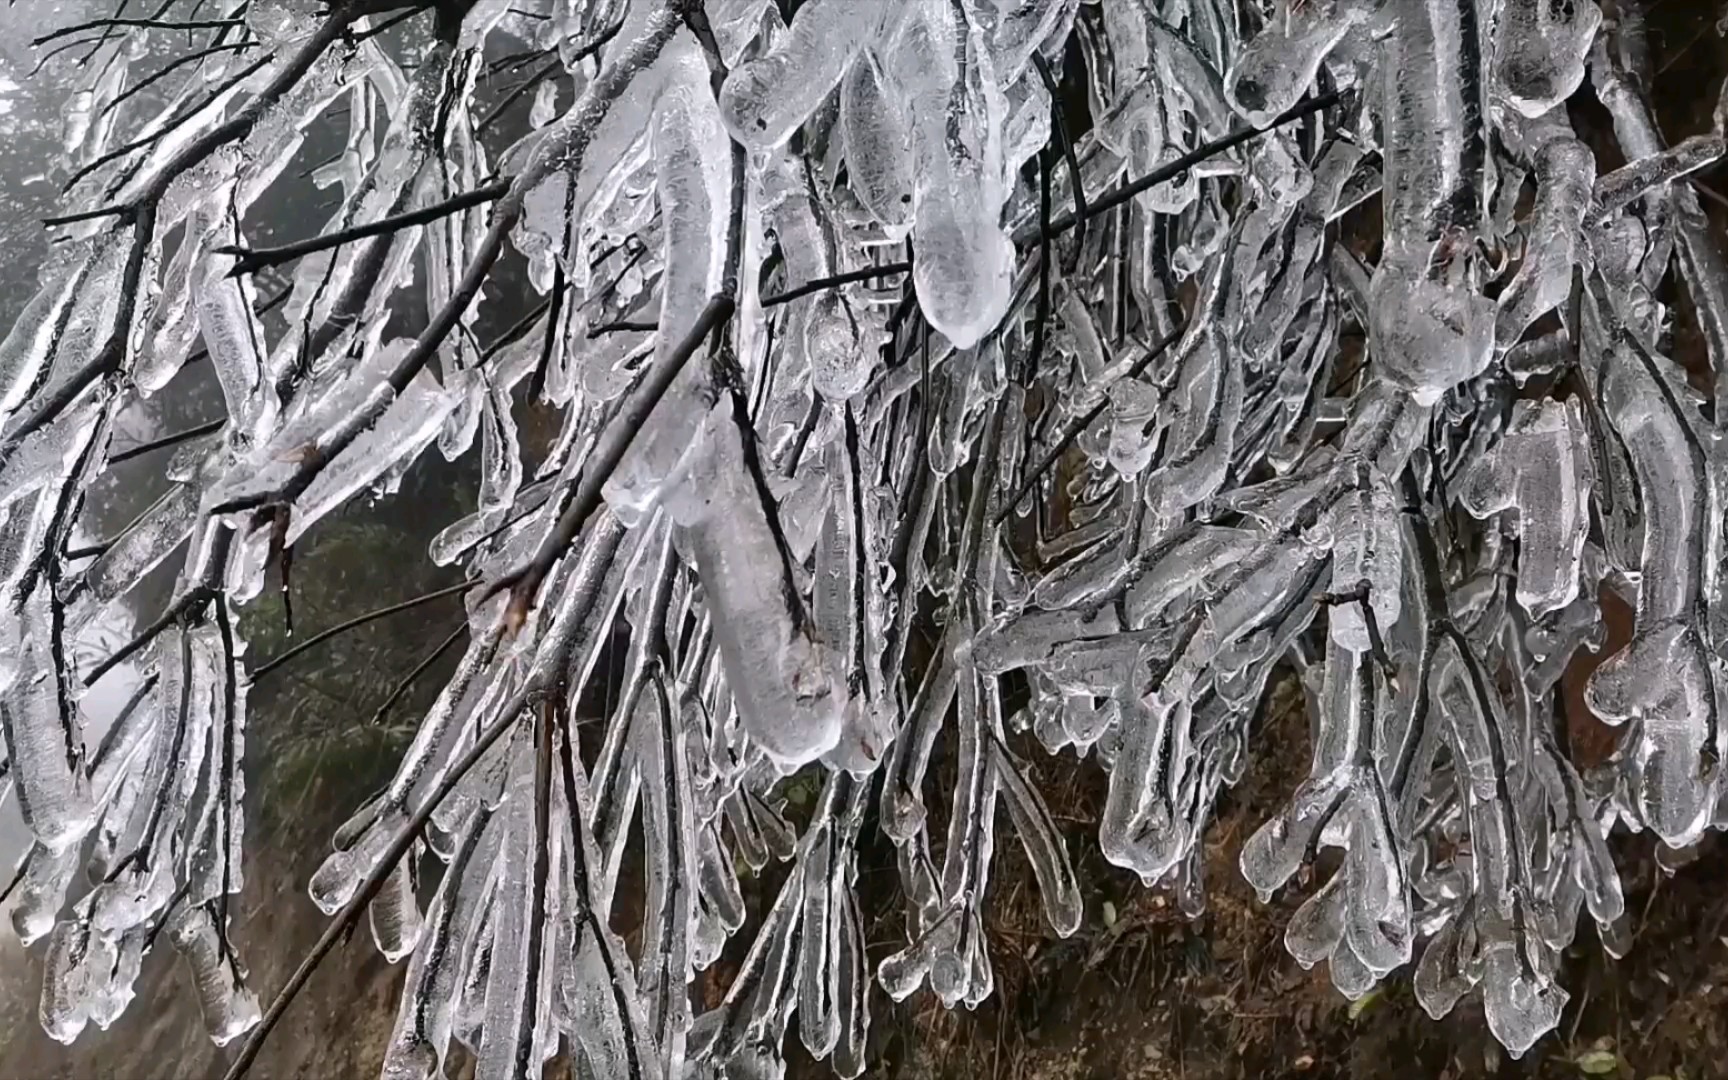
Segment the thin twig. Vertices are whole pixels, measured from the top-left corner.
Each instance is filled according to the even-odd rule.
[[[560,64],[558,57],[554,55],[546,58],[539,70],[526,77],[502,98],[473,126],[476,133],[483,132],[528,91],[534,88],[555,71],[564,70]]]
[[[480,132],[485,130],[525,93],[536,86],[555,70],[561,72],[572,70],[576,64],[595,54],[618,34],[625,22],[621,18],[595,36],[594,40],[577,50],[568,62],[561,63],[558,55],[549,56],[545,65],[509,92],[483,117],[475,125],[475,131]]]
[[[243,19],[195,20],[177,23],[145,18],[105,18],[60,28],[32,40],[33,46],[39,46],[66,36],[100,28],[128,27],[133,28],[177,30],[224,29],[246,26]]]
[[[416,608],[443,598],[461,593],[474,587],[475,582],[464,581],[398,603],[374,610],[347,620],[321,632],[261,664],[252,674],[254,682],[292,659],[336,636],[373,621]]]
[[[761,301],[761,306],[765,308],[786,304],[805,296],[831,288],[881,277],[907,273],[913,269],[910,260],[870,267],[812,280],[782,292],[765,297]]]
[[[107,459],[107,465],[112,466],[125,462],[153,451],[216,433],[226,426],[228,420],[224,418],[143,443],[114,454]]]
[[[1083,246],[1087,221],[1090,215],[1088,204],[1085,196],[1081,170],[1066,123],[1064,110],[1061,103],[1060,88],[1047,60],[1034,49],[1032,60],[1051,98],[1053,127],[1060,143],[1070,177],[1075,206],[1074,215],[1077,220],[1075,243],[1076,248]],[[1049,222],[1046,213],[1042,231],[1048,232]]]
[[[1103,414],[1110,401],[1107,393],[1102,393],[1097,404],[1069,424],[1054,444],[1025,475],[1010,497],[1003,502],[994,519],[995,524],[1000,524],[1035,485],[1040,477],[1052,467],[1072,442]],[[1137,378],[1149,366],[1180,339],[1184,331],[1179,328],[1161,340],[1123,374],[1124,379]]]
[[[468,632],[468,624],[465,619],[447,638],[417,664],[415,668],[395,686],[385,700],[374,712],[370,722],[371,727],[379,725],[389,710],[405,696],[419,678]]]
[[[69,193],[74,186],[103,167],[132,153],[155,144],[219,100],[236,86],[250,77],[274,59],[276,54],[272,51],[264,54],[211,90],[202,100],[178,111],[178,115],[165,122],[160,129],[109,150],[76,169],[61,186],[62,194]]]
[[[215,253],[234,255],[239,259],[228,276],[240,276],[360,240],[383,235],[426,224],[501,198],[510,190],[511,181],[500,180],[435,204],[277,247],[250,249],[235,244],[214,248]]]
[[[97,664],[83,682],[87,688],[94,685],[109,672],[130,658],[167,628],[188,615],[210,599],[213,594],[208,588],[193,588],[188,590],[156,619],[115,652]]]
[[[1278,127],[1334,105],[1342,98],[1338,92],[1330,92],[1310,99],[1285,112],[1263,128],[1245,128],[1200,146],[1169,163],[1113,189],[1092,203],[1083,203],[1076,174],[1076,210],[1019,231],[1013,238],[1016,246],[1027,246],[1046,238],[1058,236],[1072,229],[1083,229],[1085,223],[1138,195],[1182,174],[1195,165]],[[825,289],[911,271],[912,262],[904,261],[856,270],[817,279],[763,298],[761,304],[765,308],[784,304]]]
[[[587,336],[591,339],[620,332],[655,332],[659,329],[657,323],[642,321],[616,321],[597,325],[589,329]]]
[[[1181,175],[1197,164],[1246,142],[1266,132],[1336,105],[1342,98],[1341,92],[1334,91],[1315,96],[1286,111],[1264,127],[1244,128],[1203,144],[1143,176],[1119,185],[1089,204],[1083,214],[1072,211],[1051,221],[1049,228],[1052,235],[1059,235],[1126,202],[1139,195]],[[1014,241],[1018,246],[1026,246],[1039,239],[1040,226],[1032,225],[1015,234]]]

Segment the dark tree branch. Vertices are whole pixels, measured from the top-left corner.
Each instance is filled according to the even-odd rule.
[[[169,627],[192,614],[213,598],[214,592],[209,586],[199,586],[187,590],[159,616],[118,650],[99,663],[84,680],[86,688],[95,685],[102,677],[127,660]]]
[[[75,34],[103,28],[132,28],[173,30],[230,29],[246,26],[244,19],[196,20],[176,22],[147,18],[118,18],[110,17],[59,28],[34,39],[31,44],[38,46]]]
[[[659,324],[645,321],[616,321],[597,325],[589,329],[587,336],[591,339],[616,333],[631,332],[656,332]]]
[[[1060,86],[1048,62],[1039,51],[1033,50],[1032,60],[1051,98],[1052,125],[1061,147],[1070,177],[1075,206],[1074,215],[1077,221],[1075,243],[1077,248],[1083,245],[1087,220],[1090,215],[1088,204],[1085,196],[1081,170],[1067,126],[1061,100]],[[1050,226],[1048,211],[1044,211],[1041,221],[1041,233],[1048,234]]]
[[[474,581],[464,581],[391,605],[368,612],[345,621],[321,632],[261,664],[252,674],[254,682],[294,658],[338,635],[376,620],[416,608],[443,598],[461,593],[474,587]]]
[[[908,273],[912,270],[912,264],[909,260],[851,271],[813,280],[781,292],[763,298],[761,304],[765,308],[786,304],[805,296],[831,288],[878,278]]]
[[[482,364],[496,356],[504,349],[525,337],[539,319],[549,311],[551,304],[550,298],[539,302],[514,324],[503,332],[500,336],[481,353],[480,362]]]
[[[555,349],[559,342],[558,331],[567,289],[567,284],[562,263],[556,263],[553,286],[548,305],[548,316],[539,356],[530,382],[528,397],[529,401],[539,401],[544,393],[548,372]]]
[[[106,463],[111,466],[122,463],[151,452],[219,432],[227,425],[226,418],[210,422],[166,436],[145,442],[109,456]]]
[[[1046,345],[1047,327],[1051,306],[1051,236],[1049,226],[1051,207],[1051,163],[1047,154],[1039,153],[1040,228],[1038,277],[1036,306],[1030,346],[1018,369],[1016,381],[1023,387],[1028,387],[1035,376]]]
[[[530,562],[489,586],[487,596],[511,588],[518,604],[525,607],[552,567],[573,542],[603,502],[602,487],[616,469],[638,433],[672,382],[709,335],[731,318],[736,306],[731,295],[719,294],[710,299],[691,330],[664,362],[654,366],[607,426],[581,470],[573,500]]]
[[[451,648],[468,633],[468,624],[465,620],[440,644],[424,657],[409,674],[402,679],[374,712],[370,721],[371,727],[381,724],[384,717],[411,689],[418,679],[428,670]]]
[[[228,276],[240,276],[364,239],[389,234],[428,223],[502,198],[510,189],[510,180],[500,180],[436,204],[277,247],[252,249],[237,245],[225,245],[214,249],[215,253],[234,255],[239,259]]]
[[[1315,96],[1289,109],[1263,128],[1247,127],[1203,144],[1141,177],[1119,185],[1089,204],[1083,213],[1077,211],[1062,215],[1050,223],[1049,230],[1054,235],[1059,235],[1128,201],[1137,196],[1181,175],[1194,166],[1267,132],[1336,105],[1343,98],[1340,92],[1334,91]],[[1030,227],[1013,236],[1017,246],[1026,246],[1037,240],[1040,228]]]
[[[123,204],[112,204],[87,210],[42,218],[42,224],[46,227],[51,228],[109,217],[116,217],[125,222],[135,219],[136,211],[133,207]]]

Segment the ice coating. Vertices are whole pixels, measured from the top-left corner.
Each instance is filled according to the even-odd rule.
[[[1481,169],[1486,158],[1481,40],[1475,4],[1465,0],[1395,0],[1387,6],[1393,22],[1378,75],[1382,81],[1386,155],[1384,193],[1386,219],[1383,256],[1372,276],[1369,299],[1371,348],[1385,378],[1410,391],[1419,403],[1432,404],[1446,389],[1481,372],[1493,357],[1495,305],[1481,294],[1474,238],[1482,216]]]
[[[912,207],[914,243],[923,254],[912,269],[920,304],[931,324],[959,349],[972,347],[999,322],[1007,307],[1015,249],[1000,222],[1000,208],[1006,193],[1001,189],[1000,100],[987,80],[980,88],[970,76],[989,61],[965,26],[955,24],[953,9],[943,0],[918,0],[907,13],[898,37],[893,42],[889,65],[909,116],[915,166]],[[950,124],[950,102],[964,102]],[[966,68],[955,62],[960,53],[967,57]]]
[[[729,170],[723,129],[712,98],[701,81],[685,80],[668,87],[657,105],[654,135],[654,160],[662,215],[667,275],[663,284],[655,359],[662,361],[676,349],[717,286],[721,272],[721,236],[714,225],[726,213]],[[686,453],[713,397],[711,379],[699,362],[685,366],[607,487],[607,500],[632,520],[650,505]]]
[[[1315,4],[1298,0],[1278,0],[1278,11],[1263,30],[1245,45],[1230,68],[1224,89],[1233,108],[1251,124],[1262,127],[1293,106],[1312,83],[1327,55],[1350,33],[1373,18],[1383,9],[1397,8],[1399,0],[1324,0]]]
[[[1494,53],[1495,88],[1500,97],[1525,116],[1540,117],[1571,96],[1583,80],[1587,55],[1602,21],[1602,12],[1595,0],[1539,0],[1528,4],[1507,4],[1500,15]]]
[[[1284,945],[1354,1002],[1409,965],[1418,1002],[1436,1017],[1477,995],[1493,1037],[1520,1054],[1559,1022],[1586,918],[1615,955],[1636,930],[1612,856],[1626,828],[1687,848],[1721,826],[1721,453],[1728,274],[1692,185],[1725,151],[1720,130],[1661,135],[1631,5],[1417,0],[1110,2],[494,0],[396,12],[259,0],[150,94],[123,97],[146,50],[106,42],[66,110],[67,191],[49,262],[0,346],[0,727],[31,843],[14,891],[14,930],[44,952],[41,1022],[59,1040],[121,1015],[151,947],[180,947],[215,1040],[232,1039],[259,1017],[225,913],[244,877],[251,605],[333,515],[408,491],[430,446],[455,463],[463,511],[426,554],[461,579],[465,623],[421,679],[443,679],[384,792],[354,810],[308,885],[313,902],[407,971],[383,1066],[391,1080],[440,1076],[460,1042],[484,1077],[532,1076],[566,1047],[577,1070],[602,1076],[783,1076],[788,1037],[847,1077],[869,1071],[871,994],[978,1007],[995,989],[994,910],[1021,865],[1058,937],[1086,919],[1075,844],[1090,843],[1191,919],[1205,910],[1226,793],[1267,753],[1266,702],[1311,732],[1307,773],[1240,832],[1239,872],[1289,912]],[[1634,609],[1634,636],[1589,676],[1582,706],[1613,726],[1613,752],[1586,764],[1558,739],[1562,674],[1604,642],[1604,593]],[[1039,747],[1108,774],[1093,837],[1046,806]],[[860,878],[860,847],[887,839],[905,917],[881,922]],[[262,249],[265,208],[296,203],[304,182],[336,208]],[[181,437],[140,425],[209,380],[208,423]],[[125,668],[140,690],[98,746],[95,683]],[[90,505],[111,482],[152,484],[132,522],[99,527]],[[103,628],[125,613],[140,637],[119,666]],[[152,574],[174,575],[165,609],[132,612]],[[721,998],[690,991],[717,963],[728,968]],[[491,115],[499,63],[524,78]],[[335,157],[290,167],[328,134]]]
[[[1537,153],[1535,176],[1537,191],[1523,263],[1500,298],[1495,335],[1497,347],[1508,350],[1519,343],[1528,327],[1542,314],[1560,305],[1569,295],[1585,217],[1589,212],[1595,184],[1595,157],[1576,139],[1561,137],[1546,142]]]
[[[714,633],[742,723],[758,746],[789,766],[808,762],[832,749],[840,737],[842,702],[806,612],[786,585],[789,568],[760,490],[747,471],[730,400],[717,406],[705,428],[707,460],[697,482],[702,484],[707,513],[692,525],[691,540],[697,565],[703,569],[717,614]]]
[[[784,38],[762,56],[735,67],[728,76],[718,101],[729,131],[746,146],[767,149],[781,145],[839,81],[860,49],[869,44],[884,15],[880,5],[844,0],[813,0],[800,6]]]

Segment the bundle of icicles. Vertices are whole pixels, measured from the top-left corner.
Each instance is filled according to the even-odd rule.
[[[1275,681],[1298,679],[1312,718],[1310,774],[1241,849],[1240,872],[1268,897],[1325,848],[1343,852],[1288,924],[1287,947],[1353,998],[1412,963],[1418,1000],[1437,1017],[1478,992],[1496,1038],[1519,1054],[1557,1024],[1559,959],[1587,915],[1611,953],[1628,943],[1620,884],[1604,838],[1618,825],[1680,849],[1727,822],[1720,721],[1728,614],[1720,589],[1728,384],[1665,357],[1675,320],[1658,298],[1675,275],[1718,372],[1728,363],[1728,275],[1686,175],[1724,154],[1718,129],[1667,145],[1645,97],[1631,3],[1438,0],[249,0],[214,15],[187,0],[149,26],[93,21],[89,83],[68,110],[67,206],[40,289],[0,348],[0,644],[6,780],[35,839],[9,889],[21,937],[48,940],[41,1020],[62,1041],[126,1008],[145,953],[165,939],[187,959],[213,1040],[249,1035],[230,1075],[243,1073],[314,965],[361,920],[407,974],[384,1075],[440,1077],[453,1039],[477,1056],[480,1078],[532,1078],[559,1052],[587,1077],[780,1077],[788,1029],[845,1077],[865,1069],[871,994],[977,1006],[994,985],[983,925],[999,809],[1029,856],[1054,933],[1074,933],[1084,906],[1064,838],[1021,762],[1035,748],[1081,755],[1109,774],[1097,840],[1105,857],[1199,913],[1208,815],[1256,752],[1254,720]],[[341,829],[309,888],[331,931],[266,1013],[229,938],[229,898],[241,890],[246,652],[236,624],[289,545],[348,500],[389,494],[427,448],[478,456],[477,510],[439,534],[428,557],[466,572],[467,645],[387,789]],[[120,534],[90,545],[83,495],[116,458],[115,421],[208,357],[227,413],[173,451],[161,499]],[[1633,637],[1590,675],[1582,700],[1620,735],[1605,761],[1570,761],[1556,716],[1561,673],[1606,641],[1599,603],[1611,593],[1635,612]],[[878,831],[898,855],[905,947],[868,964],[857,869]],[[301,176],[337,197],[322,234],[280,249],[247,246],[248,209]],[[181,565],[168,608],[105,660],[84,644],[168,558]],[[122,717],[86,746],[83,689],[125,659],[146,677]],[[1564,105],[1575,94],[1601,101],[1627,165],[1600,174]],[[747,926],[752,941],[719,1003],[700,1011],[690,985]],[[317,125],[346,125],[342,153],[314,170],[290,168]],[[562,418],[556,438],[525,452],[514,414],[532,406]],[[746,920],[749,871],[789,863],[760,920]],[[195,44],[161,72],[137,39],[170,32]],[[597,669],[624,671],[606,715],[582,715]],[[612,929],[620,895],[646,898],[634,948]],[[954,779],[931,826],[932,760]],[[503,260],[526,262],[525,286],[500,288]]]

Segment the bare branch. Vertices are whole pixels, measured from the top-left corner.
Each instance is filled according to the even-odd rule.
[[[108,465],[116,465],[154,451],[219,432],[228,424],[225,418],[208,422],[195,427],[142,443],[110,455],[107,460]]]
[[[465,618],[460,625],[416,665],[393,689],[372,715],[369,725],[376,726],[382,723],[384,717],[411,689],[421,676],[458,642],[467,635],[469,628]]]
[[[376,620],[416,608],[443,598],[472,589],[476,582],[464,581],[391,605],[368,612],[345,621],[319,633],[261,664],[252,674],[254,681],[309,650],[341,634]]]
[[[130,28],[175,30],[229,29],[246,26],[243,19],[195,20],[176,22],[146,18],[115,18],[111,17],[63,27],[33,39],[32,45],[39,46],[58,39],[86,31],[104,28]]]
[[[426,224],[501,198],[510,190],[510,181],[499,180],[472,191],[463,193],[436,204],[277,247],[252,249],[236,245],[227,245],[214,249],[217,253],[239,256],[230,276],[249,274],[312,254],[371,237],[385,235]]]

